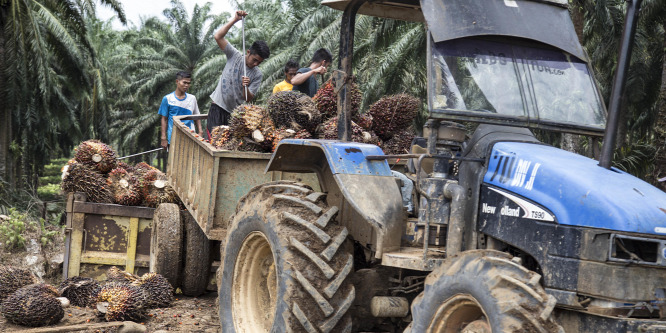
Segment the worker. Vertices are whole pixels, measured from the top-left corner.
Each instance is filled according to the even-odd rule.
[[[297,90],[311,97],[315,95],[318,89],[319,85],[316,79],[316,74],[324,75],[327,71],[327,67],[332,63],[332,55],[327,49],[321,48],[315,52],[311,60],[309,67],[299,69],[297,74],[290,80],[293,85],[293,90]]]
[[[196,115],[200,114],[196,97],[191,94],[186,93],[191,85],[191,73],[183,71],[179,71],[176,75],[176,87],[175,91],[163,97],[158,113],[161,117],[161,147],[167,148],[170,142],[173,126],[173,116],[190,115]],[[200,119],[195,121],[199,135],[203,135]],[[184,124],[194,130],[194,124],[192,120],[183,120]]]
[[[270,56],[270,50],[265,41],[255,41],[244,55],[228,42],[225,37],[233,25],[248,15],[246,11],[237,11],[232,19],[214,34],[215,41],[227,57],[227,61],[214,92],[209,96],[212,100],[207,121],[207,127],[209,138],[213,128],[220,125],[228,125],[230,114],[235,108],[245,102],[249,102],[253,100],[259,88],[262,78],[262,73],[257,66]],[[243,76],[245,71],[247,76]]]
[[[274,94],[280,91],[288,91],[292,90],[293,86],[291,80],[297,73],[299,69],[299,64],[291,58],[285,65],[284,69],[285,79],[279,83],[274,86],[272,94]]]

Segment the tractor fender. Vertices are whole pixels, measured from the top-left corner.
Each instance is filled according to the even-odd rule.
[[[286,139],[281,141],[268,164],[265,172],[278,171],[302,173],[317,173],[322,191],[330,194],[339,192],[345,200],[362,219],[374,232],[373,242],[376,241],[375,257],[380,259],[383,253],[399,249],[403,228],[402,223],[404,216],[402,196],[386,160],[366,160],[367,155],[383,155],[383,151],[375,145],[327,140]],[[354,230],[359,228],[349,227],[351,234],[357,240]]]

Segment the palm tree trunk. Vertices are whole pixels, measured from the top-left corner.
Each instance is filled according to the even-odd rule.
[[[11,182],[12,170],[12,163],[9,150],[12,134],[12,124],[11,109],[4,103],[0,103],[0,178]],[[5,42],[4,27],[5,7],[0,5],[0,82],[6,82],[4,75],[5,60],[4,46]]]
[[[655,130],[656,138],[655,144],[656,146],[655,165],[654,174],[655,180],[666,177],[666,53],[663,60],[661,84],[658,105],[658,111]],[[666,192],[666,182],[656,183],[655,185]],[[666,37],[664,37],[664,47],[666,47]]]

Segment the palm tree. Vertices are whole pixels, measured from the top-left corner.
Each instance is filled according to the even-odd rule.
[[[50,152],[57,144],[60,137],[68,135],[77,125],[75,113],[76,106],[71,97],[79,96],[89,85],[84,76],[86,56],[94,57],[94,51],[86,36],[85,13],[95,9],[94,0],[1,0],[0,5],[0,22],[2,26],[0,40],[2,47],[0,67],[3,82],[2,89],[5,99],[0,108],[0,132],[0,176],[15,184],[24,171],[29,180],[36,180],[35,175],[47,160]],[[124,15],[116,0],[102,0],[101,3],[112,7],[124,21]]]

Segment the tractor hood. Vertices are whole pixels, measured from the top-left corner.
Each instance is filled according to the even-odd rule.
[[[494,145],[488,162],[488,170],[484,177],[484,182],[517,194],[549,210],[555,217],[555,222],[559,224],[645,234],[666,235],[666,193],[631,175],[614,168],[610,170],[599,166],[597,161],[549,146],[533,143],[503,142]]]

